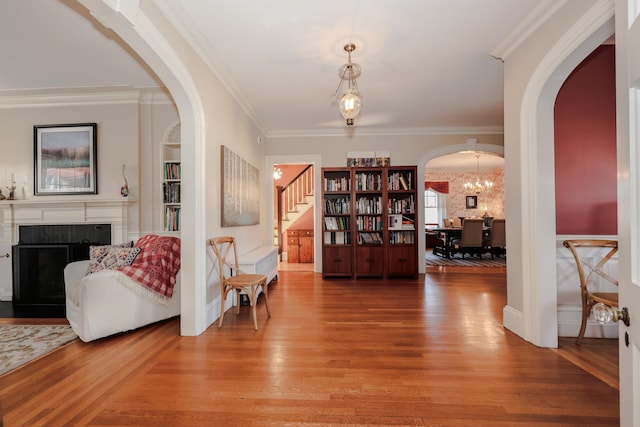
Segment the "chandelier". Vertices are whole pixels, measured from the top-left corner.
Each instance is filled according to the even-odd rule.
[[[360,65],[351,62],[351,54],[356,48],[355,43],[349,43],[344,46],[344,50],[348,53],[348,62],[339,68],[339,73],[340,81],[335,94],[336,98],[340,96],[339,104],[339,109],[346,122],[347,126],[353,126],[355,118],[360,112],[362,101],[357,85],[356,78],[361,75],[361,69]],[[342,86],[345,81],[348,82],[346,90],[342,93]]]
[[[476,194],[479,194],[484,191],[490,190],[493,186],[493,182],[488,180],[482,181],[480,179],[480,171],[479,162],[480,154],[475,154],[477,161],[477,167],[476,182],[466,182],[463,187],[467,190],[472,191]]]

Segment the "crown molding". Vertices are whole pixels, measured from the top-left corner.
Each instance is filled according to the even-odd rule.
[[[494,58],[503,61],[531,35],[535,31],[554,14],[567,3],[567,0],[545,0],[538,3],[538,4],[504,40],[488,54]]]
[[[188,15],[179,3],[172,0],[155,0],[154,3],[163,14],[166,19],[172,24],[189,45],[207,66],[242,109],[262,134],[267,134],[266,125],[252,106],[236,83],[232,73],[219,57],[215,54],[215,50],[202,35],[194,31],[196,27]]]
[[[356,126],[355,128],[324,130],[294,130],[272,131],[266,134],[267,139],[272,138],[290,138],[313,137],[375,136],[378,135],[387,136],[410,135],[481,135],[496,134],[501,135],[505,132],[502,126],[470,127],[433,127],[411,128],[369,128]]]
[[[128,87],[126,88],[84,88],[29,90],[0,92],[0,109],[38,108],[43,107],[58,107],[125,104],[160,104],[173,103],[170,97],[159,88],[149,89],[135,89]]]

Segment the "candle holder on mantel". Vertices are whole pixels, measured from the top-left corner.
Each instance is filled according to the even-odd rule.
[[[9,196],[8,194],[7,200],[15,200],[15,188],[16,190],[15,182],[12,182],[12,184],[10,187],[6,187],[9,191]]]

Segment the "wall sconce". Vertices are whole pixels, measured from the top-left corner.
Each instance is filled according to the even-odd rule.
[[[593,306],[592,311],[594,318],[598,323],[603,324],[605,323],[622,321],[626,326],[630,325],[629,313],[627,307],[624,307],[620,310],[614,308],[602,303],[597,303]]]

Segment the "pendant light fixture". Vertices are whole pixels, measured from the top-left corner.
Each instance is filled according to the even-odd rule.
[[[466,182],[463,187],[467,190],[472,191],[476,194],[479,194],[484,191],[490,190],[493,186],[493,182],[488,180],[482,181],[480,179],[480,172],[479,163],[480,153],[475,154],[477,161],[477,167],[476,182]]]
[[[351,53],[357,49],[355,43],[347,43],[344,48],[348,55],[348,62],[339,68],[339,73],[340,81],[335,96],[340,98],[338,103],[340,112],[346,121],[347,126],[352,126],[361,109],[362,100],[357,85],[356,78],[361,75],[361,69],[360,65],[351,62]],[[342,86],[346,80],[347,86],[346,90],[342,93]]]

